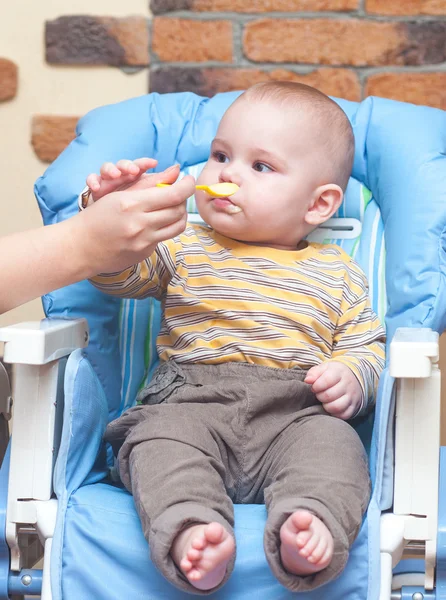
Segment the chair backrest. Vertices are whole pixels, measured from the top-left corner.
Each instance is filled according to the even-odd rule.
[[[378,296],[373,292],[384,272],[387,292],[386,323],[389,340],[398,326],[425,326],[443,332],[446,316],[444,232],[446,221],[446,115],[443,111],[380,99],[369,98],[360,103],[337,100],[352,122],[356,143],[353,177],[365,187],[357,186],[364,196],[364,206],[377,207],[366,227],[384,230],[386,253],[386,266],[381,258],[374,264],[377,255],[364,244],[361,256],[359,245],[355,257],[368,274],[376,308],[382,313],[384,306],[376,306]],[[102,162],[150,155],[158,159],[160,170],[177,161],[184,169],[206,160],[219,119],[239,93],[220,94],[211,99],[184,93],[163,95],[152,94],[92,111],[80,120],[77,129],[77,137],[36,183],[35,191],[46,225],[61,220],[75,213],[77,196],[89,172],[99,169]],[[158,307],[151,301],[121,303],[118,299],[102,295],[86,281],[48,295],[43,299],[47,316],[87,316],[93,335],[87,353],[103,385],[109,402],[110,416],[114,417],[132,398],[153,355],[153,347],[147,340],[145,327],[156,324]],[[129,336],[120,335],[119,322],[123,323],[140,351],[134,354],[133,370],[122,370],[121,355],[127,357]],[[365,188],[369,189],[377,205],[371,203]],[[366,229],[365,214],[362,227]]]

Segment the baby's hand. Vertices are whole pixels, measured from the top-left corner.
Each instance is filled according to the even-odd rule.
[[[310,384],[317,398],[323,405],[326,412],[341,419],[346,420],[350,419],[360,408],[362,404],[363,391],[359,382],[351,369],[343,363],[334,361],[328,361],[309,369],[304,382]]]
[[[93,200],[95,201],[112,192],[124,190],[134,185],[137,180],[148,176],[144,173],[149,169],[154,168],[157,164],[156,160],[149,158],[141,158],[134,160],[121,160],[114,164],[110,162],[104,163],[100,170],[100,175],[93,173],[88,176],[86,182],[92,193]],[[135,185],[135,189],[139,186]]]

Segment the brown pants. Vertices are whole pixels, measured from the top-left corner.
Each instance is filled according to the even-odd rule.
[[[105,438],[119,451],[118,462],[121,479],[134,498],[154,564],[172,584],[185,591],[207,594],[194,588],[175,565],[170,555],[171,546],[178,533],[190,524],[219,522],[233,535],[233,503],[265,503],[268,513],[264,536],[265,554],[273,573],[282,584],[294,592],[313,589],[339,576],[346,563],[350,546],[357,535],[369,500],[370,484],[364,447],[350,424],[328,415],[304,381],[305,373],[298,369],[277,369],[240,363],[216,365],[179,365],[169,362],[161,365],[149,386],[142,391],[140,399],[149,405],[136,406],[108,426]],[[297,576],[286,571],[280,560],[280,528],[289,515],[301,508],[307,509],[320,518],[331,531],[334,541],[334,558],[327,568],[313,575]],[[233,560],[221,585],[225,583],[233,568]]]

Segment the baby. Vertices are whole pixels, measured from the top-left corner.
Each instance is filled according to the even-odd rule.
[[[256,85],[241,95],[224,113],[198,184],[230,182],[240,186],[233,196],[215,199],[202,190],[195,193],[198,210],[207,226],[187,225],[184,197],[166,207],[162,188],[153,209],[154,251],[146,260],[121,272],[99,275],[92,281],[100,290],[123,297],[144,298],[152,295],[162,301],[163,315],[157,346],[161,362],[150,384],[139,395],[140,404],[109,425],[106,436],[117,452],[121,480],[133,494],[154,564],[176,587],[202,595],[219,589],[230,576],[235,560],[233,503],[265,503],[268,514],[264,536],[265,555],[276,578],[291,591],[311,590],[335,578],[343,570],[369,501],[370,485],[366,457],[361,441],[347,420],[368,411],[384,361],[384,331],[371,308],[364,274],[340,247],[306,242],[307,234],[334,214],[341,202],[352,169],[354,141],[351,125],[341,108],[321,92],[302,84],[274,82]],[[139,185],[144,177],[145,159],[104,164],[100,177],[92,173],[87,180],[93,201],[122,186]]]

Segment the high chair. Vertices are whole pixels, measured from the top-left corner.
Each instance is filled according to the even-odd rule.
[[[213,600],[289,600],[295,597],[304,600],[417,600],[446,598],[446,461],[440,454],[440,373],[438,367],[438,336],[446,325],[446,112],[377,98],[368,98],[360,103],[337,100],[352,122],[356,143],[354,168],[344,202],[334,219],[313,233],[313,239],[338,243],[360,264],[368,277],[373,307],[387,326],[387,366],[381,378],[375,412],[354,422],[368,452],[373,489],[368,511],[344,572],[336,580],[310,593],[292,594],[272,577],[263,552],[264,505],[236,505],[237,564],[231,579],[223,589],[208,596]],[[45,320],[0,329],[0,341],[5,342],[4,362],[14,364],[13,406],[14,418],[13,434],[0,473],[0,600],[41,594],[42,600],[151,600],[191,598],[165,581],[151,563],[132,498],[113,477],[111,452],[101,441],[107,423],[133,404],[138,390],[149,380],[157,361],[155,342],[161,310],[157,300],[123,300],[102,294],[86,281],[44,296]],[[73,216],[86,176],[106,161],[147,156],[158,158],[160,170],[178,161],[185,173],[197,174],[206,158],[220,118],[239,93],[222,93],[209,100],[190,93],[159,95],[155,93],[91,111],[78,122],[76,138],[36,183],[35,192],[46,225]],[[43,553],[43,570],[32,567]],[[199,218],[190,199],[191,220]]]

